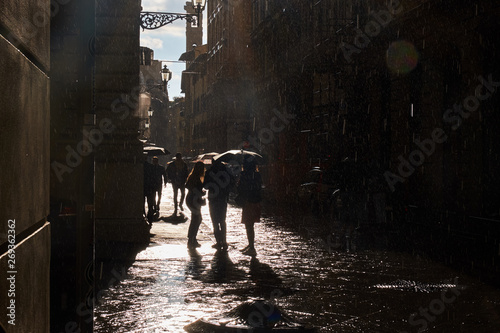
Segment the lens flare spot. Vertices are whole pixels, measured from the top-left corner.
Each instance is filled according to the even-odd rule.
[[[419,58],[418,52],[413,44],[407,41],[397,41],[392,43],[389,47],[387,51],[387,64],[389,69],[393,72],[399,74],[407,74],[413,70],[417,66]]]

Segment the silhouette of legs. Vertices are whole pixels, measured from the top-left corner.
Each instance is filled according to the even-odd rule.
[[[179,205],[180,210],[183,211],[183,204],[185,196],[185,187],[183,186],[179,186],[175,184],[172,184],[174,195],[173,194],[174,204],[174,210],[176,214],[177,210],[177,209]],[[179,203],[177,199],[177,197],[178,199],[178,191],[180,191],[181,195]]]
[[[188,231],[188,247],[190,248],[199,247],[201,246],[197,241],[196,237],[202,220],[201,211],[199,210],[193,210],[191,211],[192,213],[191,220]]]
[[[212,220],[215,239],[216,239],[216,243],[214,247],[218,249],[227,250],[226,231],[226,224],[227,202],[224,200],[218,200],[214,199],[209,202],[210,215]]]

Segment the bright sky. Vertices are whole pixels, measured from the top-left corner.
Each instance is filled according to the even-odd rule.
[[[148,47],[154,50],[154,58],[157,60],[167,61],[165,63],[172,72],[172,78],[169,82],[168,89],[170,100],[178,96],[183,96],[180,91],[181,77],[181,73],[185,68],[185,62],[176,62],[179,58],[186,50],[186,43],[185,39],[186,27],[186,21],[179,19],[170,24],[155,30],[141,30],[140,39],[140,45]],[[176,13],[185,13],[184,8],[187,0],[142,0],[142,11],[150,11]],[[204,28],[204,43],[206,43],[206,19],[204,14],[204,20],[203,24]]]

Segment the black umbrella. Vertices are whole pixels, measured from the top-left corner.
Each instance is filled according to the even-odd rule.
[[[155,146],[145,146],[143,149],[144,154],[145,154],[149,156],[166,155],[170,154],[170,152],[164,148]]]
[[[262,164],[264,161],[263,157],[259,154],[255,152],[241,149],[242,150],[230,150],[220,154],[212,158],[215,160],[229,163],[230,162],[237,162],[241,164],[243,160],[249,157],[251,157],[255,159],[256,164]]]

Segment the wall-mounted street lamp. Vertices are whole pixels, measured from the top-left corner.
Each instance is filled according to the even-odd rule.
[[[154,112],[151,107],[150,107],[148,111],[148,117],[152,117],[153,116],[153,112]]]
[[[185,19],[186,21],[199,26],[200,21],[201,13],[204,9],[206,5],[206,0],[191,0],[191,4],[194,10],[195,10],[195,14],[183,13],[185,14],[177,13],[153,12],[141,12],[140,16],[141,26],[143,29],[153,30],[169,24],[178,19]]]

